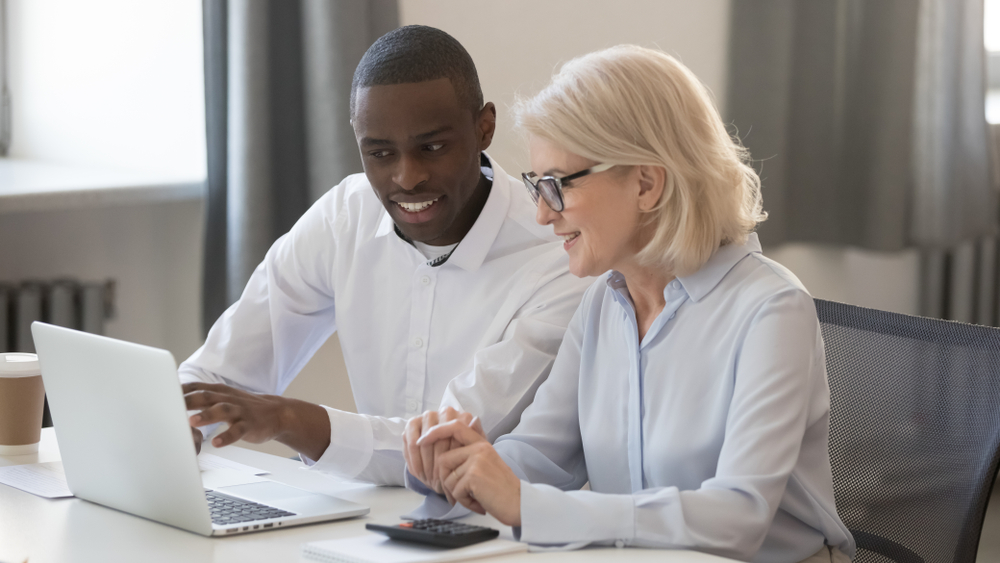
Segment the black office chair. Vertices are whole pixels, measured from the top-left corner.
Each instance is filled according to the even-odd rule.
[[[815,301],[824,339],[831,395],[830,451],[837,510],[859,545],[854,562],[939,563],[974,563],[986,508],[998,467],[1000,452],[1000,329],[904,315],[820,300]]]

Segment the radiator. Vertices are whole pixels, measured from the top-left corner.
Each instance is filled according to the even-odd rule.
[[[35,352],[30,329],[31,323],[37,320],[96,334],[104,334],[104,322],[114,315],[115,282],[111,280],[100,282],[85,282],[62,278],[49,281],[30,280],[17,283],[0,283],[0,352]]]

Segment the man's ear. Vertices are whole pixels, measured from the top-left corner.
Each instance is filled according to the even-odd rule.
[[[642,165],[638,167],[639,181],[639,206],[641,211],[649,211],[659,202],[665,188],[666,174],[665,168],[658,166]]]
[[[484,151],[491,145],[496,126],[496,112],[495,105],[491,102],[487,102],[479,112],[477,116],[477,130],[479,137],[479,150]]]

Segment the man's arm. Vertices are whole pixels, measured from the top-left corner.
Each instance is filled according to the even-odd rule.
[[[307,456],[320,457],[330,444],[330,425],[325,409],[318,405],[299,400],[272,395],[249,393],[220,384],[190,383],[183,385],[187,409],[200,411],[190,417],[190,424],[194,427],[225,422],[230,426],[212,439],[214,447],[224,447],[242,439],[252,443],[261,443],[272,440],[278,441]]]
[[[285,443],[304,448],[304,453],[321,454],[329,442],[329,422],[317,415],[326,413],[320,406],[278,397],[316,351],[335,330],[334,294],[329,274],[334,268],[336,207],[330,199],[341,196],[341,190],[335,189],[306,212],[289,233],[278,239],[253,273],[240,299],[222,314],[211,329],[204,345],[179,367],[179,378],[184,385],[208,385],[190,388],[198,393],[192,396],[185,390],[189,410],[209,409],[192,426],[202,426],[202,435],[210,435],[221,421],[231,426],[213,442],[224,445],[241,438],[262,441],[280,436]],[[315,438],[317,423],[327,428],[325,438]]]

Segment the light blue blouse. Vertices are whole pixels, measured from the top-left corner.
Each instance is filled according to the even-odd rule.
[[[853,557],[855,542],[836,513],[828,451],[829,397],[822,338],[812,299],[792,272],[761,255],[755,233],[744,245],[724,245],[696,274],[671,281],[664,291],[666,305],[640,343],[631,297],[623,277],[613,270],[590,287],[568,329],[551,372],[513,432],[496,441],[496,449],[522,481],[520,540],[538,544],[591,543],[695,549],[743,560],[795,563],[809,557],[827,543]],[[591,491],[577,490],[589,480]]]
[[[794,563],[807,558],[827,544],[853,557],[855,542],[836,513],[828,452],[829,394],[822,338],[812,298],[791,271],[762,256],[755,233],[742,245],[725,245],[695,274],[674,280],[664,290],[666,305],[640,343],[633,305],[623,276],[613,271],[598,279],[588,290],[567,331],[550,374],[512,433],[497,439],[495,449],[522,480],[520,540],[536,544],[592,544],[693,549],[747,561]],[[408,476],[412,488],[429,493]],[[578,490],[589,480],[591,491]]]

